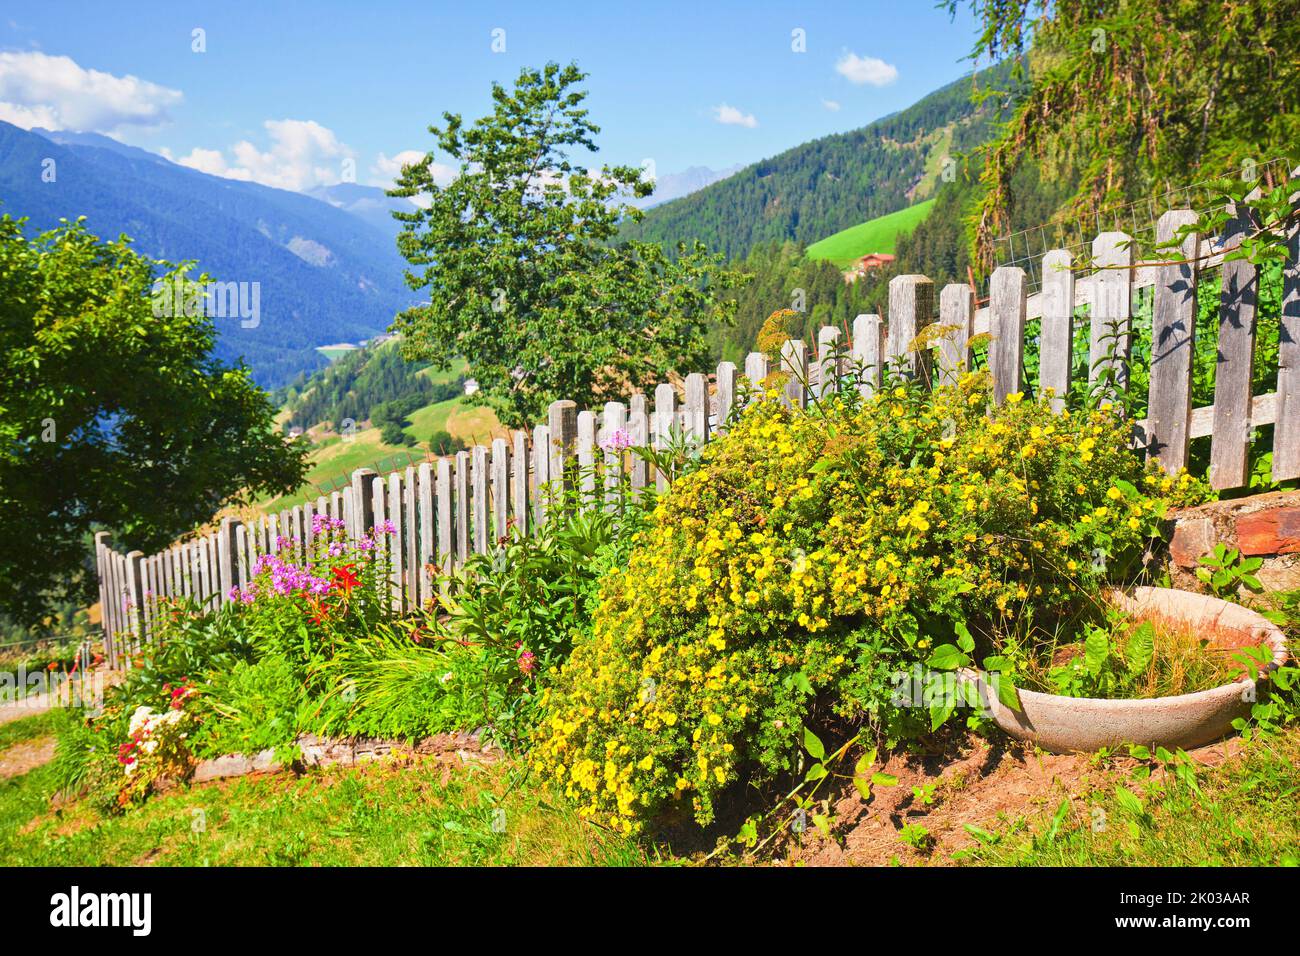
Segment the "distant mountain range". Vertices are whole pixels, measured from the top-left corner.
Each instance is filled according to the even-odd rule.
[[[299,193],[211,175],[169,161],[166,157],[93,133],[20,128],[0,121],[0,213],[29,217],[29,235],[56,226],[60,218],[86,217],[89,230],[105,239],[126,233],[143,254],[174,262],[193,260],[217,281],[259,282],[261,313],[257,328],[243,328],[237,318],[215,320],[219,331],[218,358],[246,361],[261,385],[275,389],[326,363],[317,346],[365,340],[387,329],[395,314],[419,298],[404,283],[395,238],[401,228],[390,212],[415,208],[406,200],[388,197],[383,189],[350,182],[318,187]],[[736,171],[696,167],[658,178],[656,193],[641,202],[652,206],[686,194]],[[42,180],[45,160],[54,159],[54,182]]]
[[[328,186],[319,186],[306,190],[305,194],[358,217],[386,236],[395,238],[403,225],[391,215],[393,211],[410,212],[416,208],[409,200],[390,197],[381,188],[353,183],[341,183]]]
[[[678,173],[670,173],[656,178],[654,191],[650,196],[631,200],[630,204],[642,209],[647,209],[686,196],[734,174],[745,167],[739,164],[718,171],[706,166],[692,166]]]
[[[991,100],[977,106],[971,102],[972,77],[966,76],[930,94],[908,108],[854,130],[816,139],[754,164],[685,196],[650,208],[641,222],[625,225],[623,235],[661,243],[670,250],[679,242],[697,239],[731,258],[744,258],[759,243],[795,241],[805,246],[845,229],[904,208],[932,194],[943,176],[945,159],[955,157],[990,138],[1006,104]],[[1005,89],[1009,82],[1009,61],[979,75],[979,86]]]
[[[89,230],[103,238],[128,234],[142,253],[170,261],[194,260],[216,280],[260,283],[260,323],[254,328],[242,328],[239,318],[217,319],[220,359],[247,361],[260,385],[276,387],[325,362],[314,349],[324,343],[362,340],[385,330],[397,312],[416,300],[401,278],[404,263],[394,246],[395,227],[382,222],[382,211],[392,203],[379,188],[349,184],[327,188],[317,197],[205,174],[98,134],[22,129],[0,121],[0,212],[30,217],[29,234],[55,226],[60,218],[86,217]],[[41,174],[46,159],[54,159],[54,182],[45,182]]]

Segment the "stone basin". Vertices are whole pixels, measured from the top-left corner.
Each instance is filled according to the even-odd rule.
[[[1247,675],[1212,689],[1169,697],[1137,699],[1102,699],[1069,697],[1020,689],[1021,711],[1016,712],[1001,703],[981,672],[964,667],[958,678],[975,683],[992,719],[1007,734],[1055,753],[1086,752],[1128,744],[1188,749],[1218,740],[1232,731],[1232,721],[1247,715],[1262,688]],[[1227,649],[1266,643],[1275,651],[1269,672],[1285,664],[1288,654],[1284,632],[1258,613],[1237,604],[1194,592],[1152,587],[1139,587],[1127,592],[1111,592],[1109,602],[1139,620],[1153,616],[1209,633],[1211,645]]]

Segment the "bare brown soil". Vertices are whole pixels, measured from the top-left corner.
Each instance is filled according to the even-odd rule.
[[[1053,811],[1063,800],[1080,801],[1095,789],[1109,785],[1135,763],[1126,757],[1100,761],[1090,755],[1059,755],[1036,752],[1010,742],[990,742],[972,735],[953,745],[947,753],[929,757],[895,754],[875,769],[898,777],[896,787],[875,786],[868,803],[848,781],[831,792],[829,799],[833,820],[830,840],[812,827],[777,850],[778,863],[826,866],[952,865],[952,854],[977,845],[966,824],[994,832],[1036,811]],[[1241,743],[1233,739],[1193,750],[1190,755],[1205,766],[1222,764]],[[908,844],[901,835],[908,824],[923,827],[929,832],[919,848]]]
[[[47,736],[17,743],[0,752],[0,780],[8,779],[28,772],[51,761],[55,753],[55,737]]]

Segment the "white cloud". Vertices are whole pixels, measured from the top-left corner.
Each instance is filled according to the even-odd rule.
[[[758,126],[758,122],[753,114],[746,114],[741,110],[723,103],[713,108],[716,122],[725,125],[736,125],[748,128],[754,128]]]
[[[355,154],[352,148],[338,139],[333,131],[312,120],[266,120],[264,124],[270,140],[269,148],[264,151],[246,139],[236,143],[225,153],[219,150],[195,148],[187,155],[175,159],[179,164],[210,174],[238,180],[251,181],[278,188],[299,191],[322,185],[332,185],[344,180],[345,163],[355,164]]]
[[[855,85],[885,86],[894,82],[898,75],[897,67],[875,57],[861,57],[851,52],[846,52],[836,64],[835,70]]]
[[[403,166],[417,163],[423,160],[426,154],[416,150],[403,150],[390,157],[383,152],[379,153],[370,168],[371,177],[370,184],[384,188],[391,188],[400,174]],[[441,187],[445,187],[456,177],[458,170],[450,165],[434,162],[430,166],[435,182]]]
[[[128,75],[120,76],[82,67],[68,56],[52,56],[38,51],[0,52],[0,118],[24,128],[39,126],[54,129],[92,131],[113,135],[126,126],[154,127],[169,121],[168,109],[182,102],[182,92]]]
[[[838,101],[826,99],[822,99],[822,103],[825,109],[832,112],[837,112],[841,110],[841,105]]]

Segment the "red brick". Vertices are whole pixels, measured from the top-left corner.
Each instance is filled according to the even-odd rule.
[[[1235,526],[1239,549],[1245,555],[1265,555],[1284,554],[1300,552],[1300,508],[1286,507],[1258,511],[1237,516]]]

